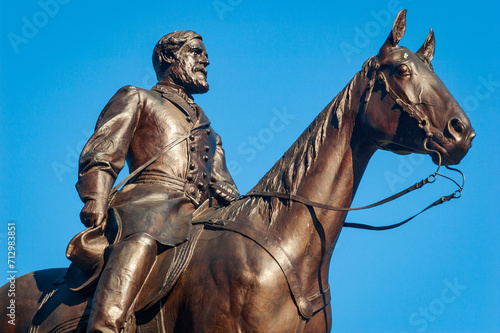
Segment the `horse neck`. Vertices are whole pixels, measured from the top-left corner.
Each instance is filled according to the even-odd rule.
[[[366,73],[360,71],[351,81],[319,115],[285,154],[251,191],[271,191],[292,193],[316,202],[339,207],[349,207],[355,192],[369,159],[375,150],[365,141],[354,123],[360,107],[360,101],[364,95],[367,84]],[[280,240],[280,244],[289,255],[305,284],[316,285],[319,280],[327,281],[328,267],[332,252],[346,216],[346,212],[326,210],[308,207],[298,202],[290,202],[277,199],[264,200],[260,199],[259,204],[267,205],[269,215],[264,219],[270,222],[268,228]]]

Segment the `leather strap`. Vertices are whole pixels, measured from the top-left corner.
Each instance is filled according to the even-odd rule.
[[[110,197],[111,199],[122,186],[129,181],[131,181],[140,173],[146,168],[156,161],[156,160],[167,152],[175,146],[187,138],[189,134],[184,134],[186,135],[181,136],[166,146],[160,153],[153,157],[145,163],[131,173],[110,191]]]
[[[416,214],[398,223],[393,224],[384,226],[375,226],[364,224],[359,223],[345,222],[343,226],[353,228],[360,229],[377,231],[381,231],[393,229],[403,225],[407,223],[424,212],[436,206],[445,202],[449,201],[454,198],[457,198],[456,193],[446,196],[444,196],[434,202],[426,207]]]
[[[344,222],[344,227],[378,231],[388,230],[396,228],[405,224],[424,212],[436,206],[453,199],[460,198],[461,196],[465,181],[465,176],[460,170],[446,166],[447,169],[460,173],[462,177],[462,185],[458,184],[455,180],[438,172],[440,165],[438,169],[431,175],[427,178],[387,198],[366,206],[353,208],[343,207],[337,207],[312,201],[306,198],[291,193],[271,192],[254,192],[246,194],[240,198],[251,197],[274,197],[290,201],[298,202],[311,207],[315,207],[327,210],[342,211],[352,211],[372,208],[392,201],[414,190],[422,188],[426,184],[435,182],[437,175],[450,180],[460,188],[453,193],[447,196],[442,197],[429,205],[416,214],[398,223],[382,226],[375,226],[358,223]]]
[[[274,192],[253,192],[242,197],[254,196],[267,197],[275,197],[291,201],[295,201],[303,204],[307,206],[315,207],[327,210],[342,211],[347,211],[365,209],[371,208],[393,200],[397,197],[390,197],[374,204],[362,207],[352,208],[336,207],[311,201],[305,198],[293,194]],[[442,197],[426,207],[416,214],[398,223],[384,226],[374,226],[366,224],[346,222],[344,222],[343,226],[353,228],[377,231],[389,230],[396,228],[405,224],[424,212],[438,205],[451,200],[451,199],[458,198],[457,192],[450,195]]]
[[[362,210],[376,207],[384,204],[394,200],[414,190],[422,188],[425,184],[431,183],[435,181],[435,177],[434,174],[427,178],[420,181],[412,186],[389,197],[372,204],[360,207],[353,208],[343,207],[337,207],[329,205],[318,203],[297,195],[289,193],[275,192],[271,191],[267,192],[253,192],[242,196],[241,198],[249,197],[253,196],[264,197],[275,197],[291,201],[299,202],[307,206],[310,206],[328,210],[343,211],[349,211]]]
[[[151,312],[156,313],[151,320],[145,323],[136,323],[136,333],[165,333],[164,326],[164,322],[163,318],[164,314],[163,303],[161,300],[155,304],[150,310]]]

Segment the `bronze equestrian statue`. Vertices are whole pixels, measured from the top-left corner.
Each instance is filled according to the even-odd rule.
[[[99,321],[111,319],[126,332],[330,332],[331,314],[328,275],[331,256],[351,202],[370,158],[379,149],[405,154],[413,153],[428,154],[437,165],[457,165],[467,153],[475,135],[468,118],[432,68],[435,42],[432,30],[421,48],[415,53],[398,45],[406,26],[406,10],[397,15],[390,34],[377,55],[368,59],[348,84],[325,108],[283,156],[249,193],[240,197],[224,167],[222,151],[212,131],[182,138],[183,132],[176,132],[184,146],[163,141],[167,146],[165,162],[179,169],[147,167],[113,197],[106,221],[107,203],[97,201],[107,199],[106,195],[93,197],[94,192],[79,181],[78,188],[83,200],[97,200],[82,212],[83,222],[96,226],[86,230],[103,230],[101,226],[107,223],[105,240],[111,243],[104,257],[90,271],[98,272],[104,266],[95,290],[96,274],[85,274],[84,264],[75,260],[70,268],[48,269],[27,274],[17,279],[18,296],[16,326],[8,325],[6,318],[7,286],[2,287],[0,330],[4,332],[85,332],[89,325],[104,332]],[[109,190],[126,154],[136,150],[137,155],[129,156],[132,170],[146,159],[138,160],[144,154],[156,155],[163,147],[134,146],[135,137],[125,143],[100,140],[98,132],[102,129],[103,136],[114,135],[129,138],[127,130],[142,134],[137,140],[159,140],[154,129],[140,132],[144,112],[151,112],[159,104],[192,119],[196,108],[204,130],[210,127],[201,120],[202,110],[195,106],[191,113],[157,88],[150,91],[124,87],[104,110],[115,111],[117,118],[104,112],[98,123],[96,134],[83,151],[80,178],[92,170],[86,166],[93,164],[107,175],[102,178],[96,177],[94,188]],[[197,147],[192,150],[189,142],[209,141],[205,162],[211,162],[212,167],[188,177],[191,164],[185,164],[184,156],[200,156]],[[104,287],[122,283],[120,279],[113,281],[113,273],[129,265],[134,282],[125,281],[117,290],[127,290],[135,294],[116,297]],[[140,249],[144,262],[129,262],[122,256],[112,253],[128,253],[136,246]],[[95,150],[110,152],[121,150],[121,157],[100,159],[90,155]],[[100,320],[94,312],[107,304],[124,306],[117,310],[108,307]],[[203,172],[212,177],[192,195],[191,189],[204,179]],[[158,191],[160,185],[174,189],[171,194]],[[106,127],[105,122],[115,119],[119,125]],[[172,82],[162,85],[165,91],[172,91]],[[195,160],[193,171],[205,164]],[[166,156],[179,156],[180,160],[171,161]],[[119,114],[123,108],[131,108],[124,114]],[[206,77],[200,74],[195,76],[202,81]],[[183,101],[191,103],[187,93]],[[138,220],[146,227],[135,226]]]

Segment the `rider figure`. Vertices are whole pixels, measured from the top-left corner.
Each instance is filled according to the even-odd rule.
[[[219,202],[228,203],[240,195],[227,169],[220,138],[213,130],[207,117],[201,108],[193,102],[193,95],[207,92],[209,88],[206,68],[209,64],[206,51],[200,35],[191,31],[177,31],[166,35],[157,44],[153,53],[153,64],[159,81],[150,91],[130,86],[122,87],[110,100],[100,115],[94,132],[80,155],[79,177],[76,187],[81,198],[85,205],[80,214],[82,222],[88,227],[104,226],[107,222],[108,199],[113,184],[126,160],[131,173],[159,154],[159,157],[121,190],[112,201],[113,219],[120,219],[121,237],[106,249],[106,261],[94,295],[87,332],[120,332],[133,311],[134,303],[152,267],[158,253],[168,247],[177,245],[189,238],[190,220],[193,211],[213,193]],[[165,147],[177,140],[178,142],[164,153]],[[178,141],[183,135],[186,140]]]

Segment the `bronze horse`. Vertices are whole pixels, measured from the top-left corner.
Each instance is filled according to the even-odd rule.
[[[475,134],[466,115],[433,70],[431,63],[435,46],[432,29],[421,48],[415,53],[397,45],[404,33],[406,10],[398,14],[389,36],[377,55],[368,59],[361,70],[317,117],[285,154],[259,182],[247,195],[226,207],[215,210],[205,216],[211,223],[195,224],[201,232],[190,262],[169,293],[151,306],[145,307],[158,291],[155,286],[162,281],[162,269],[176,250],[169,250],[157,261],[155,273],[148,276],[148,290],[142,290],[136,308],[136,322],[130,322],[127,330],[141,332],[328,332],[331,328],[331,315],[328,280],[329,265],[332,253],[346,216],[346,211],[320,208],[329,206],[349,207],[368,162],[376,150],[382,149],[401,154],[418,153],[430,155],[435,163],[447,165],[457,164],[467,153]],[[85,332],[88,307],[92,294],[70,292],[64,278],[66,268],[30,272],[17,279],[16,326],[8,324],[8,285],[1,288],[0,331],[5,332]],[[314,207],[282,195],[257,195],[262,192],[292,194],[318,204]]]

